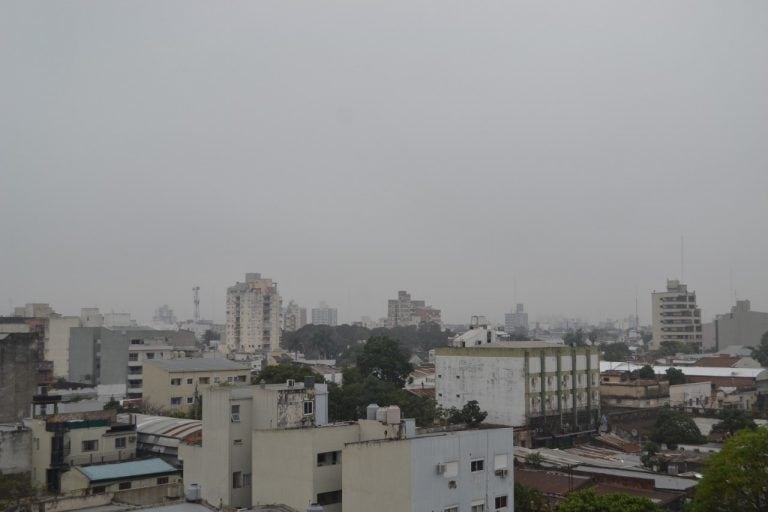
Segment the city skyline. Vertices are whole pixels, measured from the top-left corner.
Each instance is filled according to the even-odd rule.
[[[8,1],[0,18],[0,63],[6,72],[0,103],[0,233],[0,306],[40,301],[73,315],[82,305],[129,312],[146,323],[160,304],[170,304],[181,318],[192,318],[191,287],[201,286],[201,314],[223,321],[226,288],[246,272],[260,272],[278,281],[282,296],[310,307],[323,299],[339,308],[339,321],[386,316],[386,300],[403,289],[439,308],[446,323],[464,322],[477,313],[499,322],[515,303],[524,302],[531,315],[561,314],[595,321],[634,313],[636,295],[642,323],[650,322],[650,291],[663,289],[667,279],[681,278],[695,292],[705,320],[731,309],[736,297],[751,300],[755,311],[768,311],[768,242],[762,237],[768,217],[768,155],[763,148],[768,127],[768,32],[764,30],[765,4],[647,3],[632,5],[597,2],[489,5],[469,10],[461,2],[382,5],[373,10],[337,2],[296,6],[280,3],[237,4],[225,11],[197,2],[68,3],[44,7],[24,1]],[[685,276],[680,275],[680,236],[685,238]]]

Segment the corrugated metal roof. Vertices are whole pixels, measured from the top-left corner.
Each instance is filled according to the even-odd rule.
[[[768,371],[764,368],[730,368],[708,367],[681,366],[676,368],[681,370],[685,375],[709,377],[735,377],[750,378],[760,380],[768,379]],[[643,366],[632,363],[600,361],[600,371],[614,370],[629,371],[639,370]],[[657,365],[653,365],[654,372],[657,374],[664,374],[666,370],[674,366]]]
[[[151,434],[176,438],[182,440],[190,435],[202,430],[202,422],[198,420],[185,419],[160,416],[136,415],[136,419],[137,431],[141,434]]]
[[[165,473],[174,473],[178,470],[161,459],[157,458],[140,460],[126,462],[79,467],[76,468],[81,472],[92,482],[126,479]]]

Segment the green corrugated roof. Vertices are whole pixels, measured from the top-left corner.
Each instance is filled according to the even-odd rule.
[[[178,470],[158,457],[152,459],[140,460],[118,463],[105,464],[81,467],[76,468],[80,471],[92,482],[113,480],[128,479],[145,476],[149,476],[157,474],[178,472]]]

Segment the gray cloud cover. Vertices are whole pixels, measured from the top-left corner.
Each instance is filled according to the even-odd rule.
[[[225,288],[251,270],[277,279],[283,295],[310,307],[323,298],[339,307],[341,321],[386,314],[386,300],[402,288],[442,309],[447,321],[464,321],[478,312],[499,320],[517,297],[535,316],[556,312],[595,320],[632,313],[637,286],[643,320],[648,321],[651,291],[680,274],[680,235],[686,236],[685,280],[698,292],[705,319],[728,308],[733,298],[729,273],[740,298],[751,298],[755,309],[768,310],[768,4],[761,1],[614,1],[498,2],[432,1],[359,2],[5,1],[0,6],[0,266],[0,304],[47,301],[66,314],[92,304],[149,318],[157,304],[170,303],[183,318],[191,315],[191,286],[201,285],[203,315],[223,318]]]

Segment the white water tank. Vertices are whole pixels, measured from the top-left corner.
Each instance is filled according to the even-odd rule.
[[[387,407],[386,418],[386,424],[399,425],[401,420],[401,412],[399,406],[394,405]]]
[[[186,501],[191,502],[201,502],[202,498],[201,492],[202,494],[201,485],[194,483],[187,486],[185,493],[185,497]]]
[[[375,419],[380,422],[382,423],[386,423],[386,422],[388,407],[381,407],[376,411],[376,415]]]
[[[376,420],[377,416],[377,411],[379,410],[379,406],[377,404],[373,403],[367,406],[366,411],[366,419],[369,420]]]

